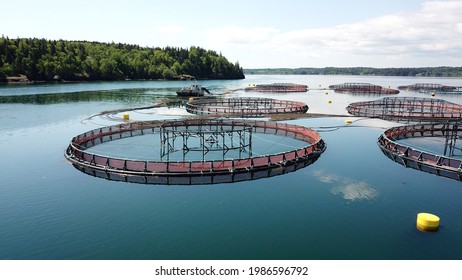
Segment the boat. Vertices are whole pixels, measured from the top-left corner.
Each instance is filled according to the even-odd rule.
[[[184,87],[177,91],[176,92],[178,96],[185,97],[195,97],[204,96],[205,91],[206,92],[210,94],[210,93],[206,88],[201,86],[201,85],[194,84],[189,86]]]

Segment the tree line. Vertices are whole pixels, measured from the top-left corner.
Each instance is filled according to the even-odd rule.
[[[184,78],[207,79],[244,79],[243,69],[238,62],[232,64],[223,56],[214,51],[192,46],[188,49],[171,47],[158,48],[141,47],[137,45],[114,43],[107,43],[80,41],[51,40],[32,38],[24,38],[12,39],[2,36],[0,40],[0,81],[7,82],[7,77],[25,75],[30,81],[53,81],[57,80],[76,81],[109,80],[140,79],[162,79],[171,80]]]
[[[314,68],[277,68],[255,69],[244,69],[244,74],[258,74],[265,75],[263,74],[274,75],[278,74],[295,75],[365,75],[388,76],[405,76],[428,77],[462,77],[462,67],[449,67],[444,66],[440,67],[430,67],[408,68],[383,68],[361,67],[336,67]]]

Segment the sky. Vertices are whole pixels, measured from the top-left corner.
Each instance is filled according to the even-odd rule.
[[[146,47],[163,47],[167,46],[187,48],[196,46],[222,53],[231,62],[238,62],[244,68],[350,67],[358,66],[383,68],[393,67],[462,66],[462,1],[389,0],[385,1],[363,0],[316,0],[254,1],[234,0],[230,1],[202,0],[189,1],[153,0],[68,0],[12,1],[0,0],[0,35],[11,38],[36,38],[109,42],[134,44]]]

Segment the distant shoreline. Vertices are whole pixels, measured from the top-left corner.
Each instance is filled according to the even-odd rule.
[[[343,75],[366,76],[395,76],[418,77],[462,77],[462,67],[438,66],[440,67],[423,67],[401,68],[383,68],[361,67],[335,67],[313,68],[309,67],[297,68],[267,68],[243,69],[244,74],[255,75]]]

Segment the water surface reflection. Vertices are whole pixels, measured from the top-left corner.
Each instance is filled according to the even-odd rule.
[[[323,183],[336,185],[329,191],[335,195],[340,195],[349,202],[353,202],[363,200],[371,200],[376,198],[380,194],[374,188],[364,181],[356,180],[352,178],[340,176],[339,175],[326,173],[322,170],[317,170],[313,172],[313,173],[316,178]]]

